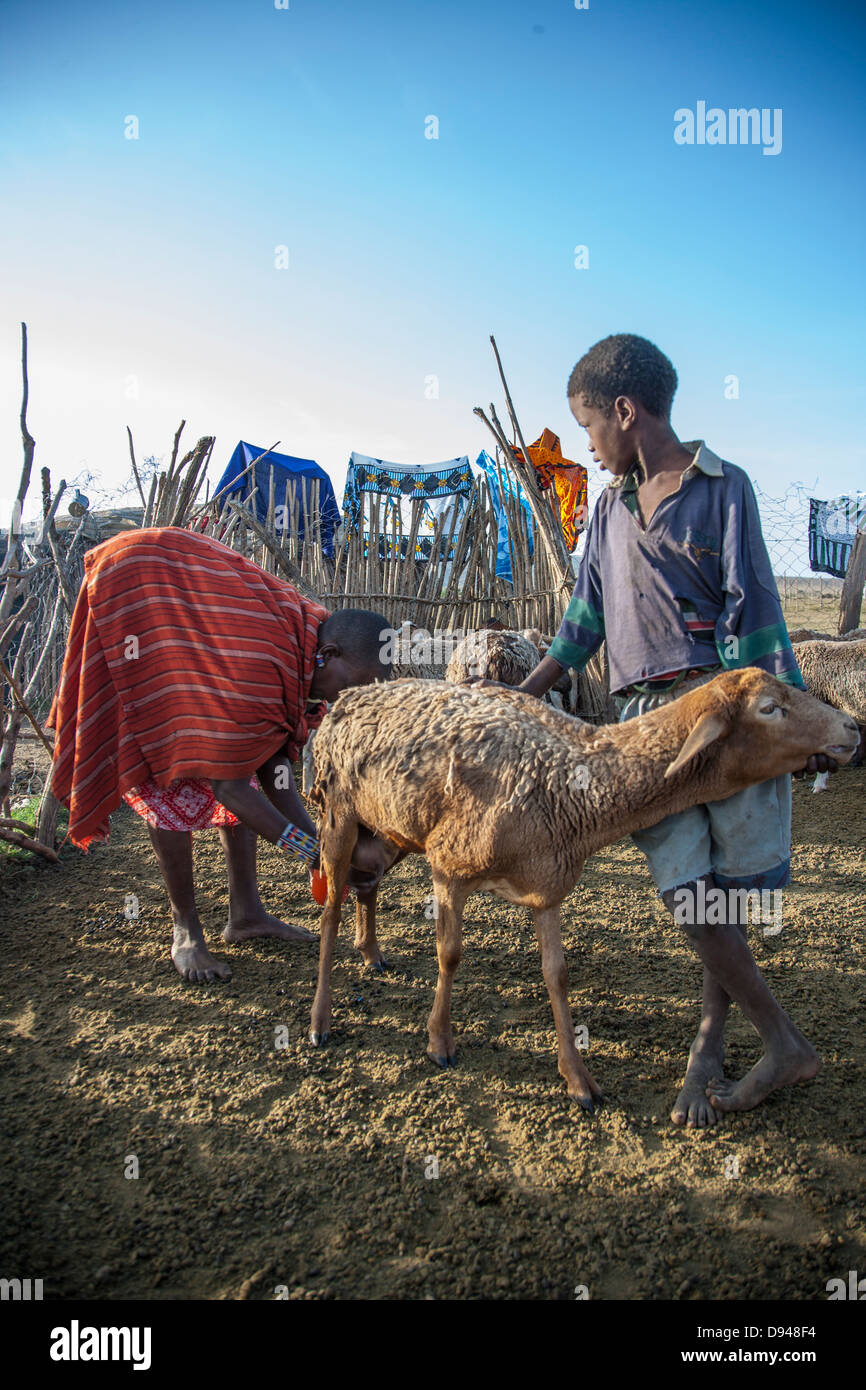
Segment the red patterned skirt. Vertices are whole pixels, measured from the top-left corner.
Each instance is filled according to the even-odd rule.
[[[237,817],[217,801],[207,780],[185,777],[174,781],[166,787],[159,787],[151,780],[147,780],[126,793],[122,799],[153,828],[185,832],[216,827],[232,827],[239,824]],[[250,786],[257,787],[256,778],[251,778]]]

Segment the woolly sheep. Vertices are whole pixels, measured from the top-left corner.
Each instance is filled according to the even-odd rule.
[[[860,628],[854,629],[844,634],[834,635],[805,628],[789,631],[789,639],[793,645],[808,641],[823,641],[842,642],[861,641],[866,639],[866,628]]]
[[[514,686],[519,685],[541,661],[543,639],[537,629],[526,629],[522,633],[514,630],[493,631],[483,630],[469,634],[456,648],[446,669],[445,680],[459,684],[475,676]],[[564,673],[549,693],[551,704],[560,709],[565,709],[565,701],[571,704],[572,681],[568,671]]]
[[[843,641],[829,639],[825,641],[812,640],[793,643],[793,648],[807,688],[816,698],[846,713],[861,725],[861,736],[866,722],[866,640]],[[813,786],[813,793],[828,790],[829,773],[818,773]]]
[[[845,763],[856,748],[857,728],[852,719],[758,669],[730,670],[665,706],[620,725],[592,726],[558,713],[522,692],[420,681],[357,688],[343,692],[319,728],[314,747],[316,778],[312,798],[320,808],[321,859],[330,894],[322,916],[318,984],[311,1017],[311,1042],[325,1043],[331,1026],[330,974],[343,890],[360,828],[379,836],[391,863],[408,853],[425,853],[431,866],[437,911],[438,984],[428,1024],[428,1054],[443,1067],[456,1061],[450,1006],[453,977],[460,959],[463,909],[469,894],[485,889],[532,910],[557,1032],[559,1069],[573,1098],[590,1111],[601,1094],[575,1046],[560,931],[560,908],[592,852],[685,807],[725,797],[747,786],[802,767],[809,756],[820,751]],[[368,965],[383,962],[375,935],[375,889],[364,912],[359,901],[357,943]]]

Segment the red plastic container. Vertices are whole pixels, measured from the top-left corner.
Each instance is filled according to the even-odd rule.
[[[323,871],[317,869],[311,871],[310,876],[311,892],[315,902],[323,907],[327,901],[328,890],[327,877]],[[345,901],[349,892],[348,886],[343,892],[341,901]]]

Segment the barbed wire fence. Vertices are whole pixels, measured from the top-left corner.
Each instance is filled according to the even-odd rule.
[[[765,541],[786,619],[790,619],[789,626],[813,626],[834,633],[842,588],[842,580],[827,574],[814,573],[810,568],[808,538],[811,489],[801,483],[791,483],[781,496],[771,496],[753,479]],[[590,474],[588,486],[590,516],[598,498],[608,482],[603,474]]]

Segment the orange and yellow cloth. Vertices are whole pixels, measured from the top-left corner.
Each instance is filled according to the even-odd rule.
[[[587,521],[587,489],[588,477],[586,468],[567,459],[562,454],[560,439],[551,431],[545,428],[538,440],[528,446],[530,459],[538,475],[540,485],[544,490],[553,486],[558,506],[560,522],[568,551],[573,552],[576,547],[579,535],[585,529]]]

